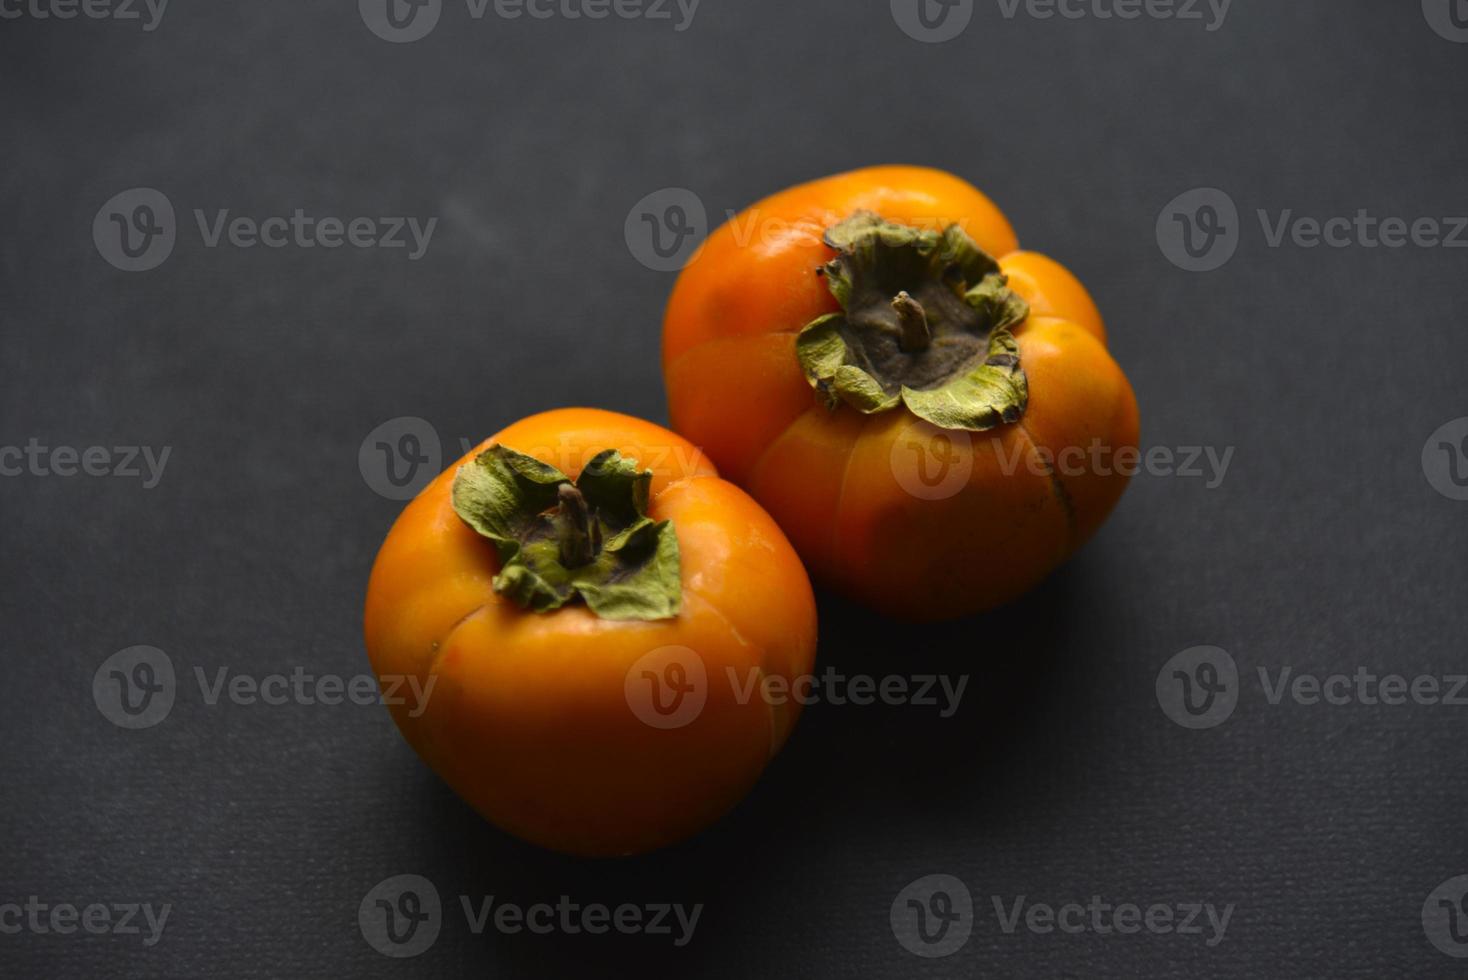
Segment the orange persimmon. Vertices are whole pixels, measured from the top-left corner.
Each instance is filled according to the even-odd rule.
[[[1043,580],[1096,531],[1123,493],[1135,463],[1139,416],[1130,383],[1108,352],[1102,318],[1086,289],[1059,262],[1019,248],[1015,233],[1001,211],[972,185],[946,172],[910,166],[882,166],[841,174],[785,190],[748,208],[711,234],[682,271],[668,304],[662,358],[673,428],[700,446],[730,479],[746,488],[783,527],[814,575],[881,611],[912,620],[938,620],[979,612],[1011,600]]]
[[[790,683],[813,668],[817,616],[807,575],[780,528],[744,491],[720,479],[714,466],[688,441],[651,423],[597,409],[566,409],[531,416],[497,433],[439,476],[406,507],[383,544],[371,574],[365,609],[366,644],[374,671],[383,679],[413,677],[427,695],[422,704],[392,706],[394,720],[416,751],[453,789],[489,820],[523,839],[573,855],[618,855],[647,851],[685,838],[716,819],[743,797],[790,733],[800,705],[755,696],[768,677]]]

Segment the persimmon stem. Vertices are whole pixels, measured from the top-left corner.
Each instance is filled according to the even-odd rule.
[[[573,484],[565,483],[560,486],[558,491],[559,509],[555,518],[559,547],[560,562],[567,568],[577,568],[590,563],[601,550],[600,529],[589,510],[584,496]]]
[[[899,344],[902,351],[911,353],[925,350],[931,345],[932,335],[924,307],[904,289],[891,301],[891,305],[898,316],[902,334]]]
[[[807,381],[830,411],[844,405],[868,416],[900,407],[939,428],[979,432],[1018,421],[1028,405],[1028,385],[1012,330],[1028,318],[1029,304],[1011,288],[999,262],[985,252],[955,223],[941,232],[894,223],[871,211],[860,210],[825,231],[822,242],[837,254],[823,265],[825,284],[841,311],[822,313],[799,331],[795,351]]]

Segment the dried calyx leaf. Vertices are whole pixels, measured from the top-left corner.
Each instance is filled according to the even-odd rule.
[[[797,352],[808,381],[832,409],[843,403],[868,414],[890,410],[902,404],[913,414],[943,428],[981,431],[1020,419],[1027,405],[1028,391],[1012,329],[1028,317],[1029,304],[1009,287],[998,263],[955,224],[940,233],[889,222],[870,212],[859,212],[826,232],[825,241],[840,254],[819,270],[843,310],[808,323],[797,338]]]
[[[558,469],[496,443],[458,471],[452,489],[452,506],[461,519],[495,544],[503,565],[493,587],[525,609],[537,612],[552,611],[579,597],[600,617],[613,620],[655,620],[676,617],[681,607],[680,555],[676,532],[670,521],[657,522],[646,516],[652,474],[612,449],[595,455],[574,483]]]

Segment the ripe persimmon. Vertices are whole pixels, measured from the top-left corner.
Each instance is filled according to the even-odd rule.
[[[952,174],[919,167],[885,166],[858,170],[793,187],[757,203],[712,233],[690,260],[675,285],[665,316],[663,362],[673,428],[701,447],[728,478],[746,488],[782,526],[814,575],[888,614],[915,620],[945,619],[979,612],[1013,599],[1043,580],[1097,530],[1126,488],[1138,438],[1138,411],[1131,385],[1108,351],[1102,317],[1086,289],[1059,262],[1020,248],[1004,213],[974,187]]]
[[[800,705],[758,697],[744,679],[808,676],[813,666],[817,618],[807,574],[779,527],[746,493],[719,478],[715,467],[688,441],[646,421],[593,409],[567,409],[531,416],[497,433],[435,479],[402,511],[376,558],[364,611],[367,650],[379,678],[415,677],[427,696],[422,704],[391,707],[397,725],[422,758],[475,809],[507,831],[552,849],[580,855],[617,855],[647,851],[685,838],[719,817],[745,795],[792,730]]]

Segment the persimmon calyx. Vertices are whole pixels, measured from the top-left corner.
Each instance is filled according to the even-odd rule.
[[[557,468],[496,443],[456,473],[451,497],[454,510],[469,527],[494,543],[503,565],[492,587],[526,610],[544,614],[579,598],[599,617],[611,620],[655,620],[676,617],[681,609],[681,567],[678,540],[671,521],[656,522],[646,515],[652,474],[614,450],[605,450],[592,458],[574,482]]]
[[[825,242],[840,253],[818,271],[843,309],[808,323],[797,337],[796,351],[807,379],[831,410],[844,403],[868,415],[904,406],[913,414],[942,428],[983,431],[1020,420],[1028,404],[1028,388],[1012,329],[1029,317],[1028,302],[1010,289],[997,261],[986,253],[955,223],[940,233],[890,222],[871,212],[862,211],[826,231]]]

